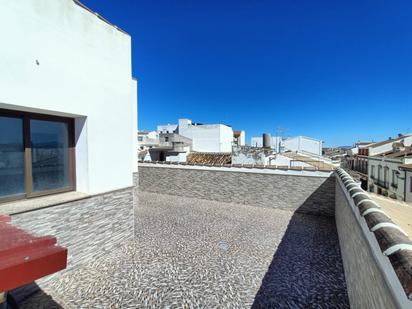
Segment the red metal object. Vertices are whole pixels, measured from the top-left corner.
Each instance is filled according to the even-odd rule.
[[[0,292],[5,292],[32,282],[38,279],[56,272],[65,269],[67,265],[67,249],[58,245],[55,237],[49,236],[37,237],[19,228],[13,226],[9,216],[0,215]]]

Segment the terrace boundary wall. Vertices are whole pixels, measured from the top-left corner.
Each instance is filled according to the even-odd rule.
[[[313,171],[275,170],[267,169],[223,167],[193,166],[151,164],[139,164],[139,190],[157,193],[206,199],[218,201],[289,210],[310,214],[334,217],[335,180],[331,172]]]
[[[380,208],[378,204],[371,200],[365,191],[360,188],[360,184],[354,182],[352,178],[342,169],[338,169],[336,180],[336,200],[335,217],[348,292],[351,308],[412,308],[412,279],[411,275],[412,269],[412,243],[400,228],[391,221],[389,217]]]
[[[380,208],[343,169],[338,168],[334,174],[321,171],[305,171],[235,167],[189,166],[145,163],[139,165],[139,190],[157,193],[190,197],[282,209],[316,215],[333,216],[336,222],[350,304],[352,308],[412,308],[412,243],[407,236]]]
[[[42,284],[66,271],[69,271],[83,265],[105,257],[109,253],[126,242],[134,239],[134,214],[137,203],[137,193],[138,173],[133,173],[134,186],[99,194],[93,195],[74,201],[18,213],[11,215],[13,224],[36,235],[52,235],[56,237],[59,245],[68,248],[68,264],[66,270],[41,279],[37,282]]]

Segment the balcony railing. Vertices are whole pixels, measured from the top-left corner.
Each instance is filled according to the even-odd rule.
[[[377,185],[385,189],[388,189],[389,187],[389,183],[386,181],[387,182],[383,181],[379,181],[375,182]]]

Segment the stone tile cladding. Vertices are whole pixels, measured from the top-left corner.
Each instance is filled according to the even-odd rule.
[[[153,166],[139,166],[139,190],[150,192],[198,198],[233,203],[237,203],[265,207],[284,209],[317,215],[334,216],[335,191],[335,177],[319,177],[250,173],[223,171],[170,168],[165,165]]]
[[[403,233],[380,208],[377,204],[370,199],[365,191],[363,191],[343,169],[338,169],[337,174],[343,185],[336,181],[336,203],[335,216],[345,273],[351,308],[400,308],[399,304],[405,304],[409,309],[412,305],[405,296],[411,299],[412,283],[412,263],[411,241]],[[380,254],[388,256],[387,268],[393,266],[394,271],[400,282],[406,294],[400,293],[400,299],[389,290],[390,283],[381,268],[386,266],[380,266],[373,254]],[[365,229],[370,231],[377,241],[376,251],[362,229],[360,224],[363,219],[366,226]],[[354,212],[351,205],[353,201]]]
[[[56,236],[59,244],[68,248],[68,265],[67,270],[93,261],[102,257],[111,252],[120,246],[125,242],[133,239],[134,216],[133,209],[137,201],[135,194],[138,190],[133,187],[127,188],[93,196],[80,200],[60,205],[36,210],[24,213],[12,215],[12,223],[37,235],[51,235]],[[137,172],[133,179],[137,182]]]

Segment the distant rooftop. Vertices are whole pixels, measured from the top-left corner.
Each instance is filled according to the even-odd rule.
[[[412,171],[412,164],[403,164],[405,165],[401,165],[400,168],[401,169],[409,171]]]
[[[369,147],[374,148],[390,143],[391,143],[402,140],[403,138],[411,136],[411,134],[407,134],[394,138],[389,139],[379,142],[370,144]]]

